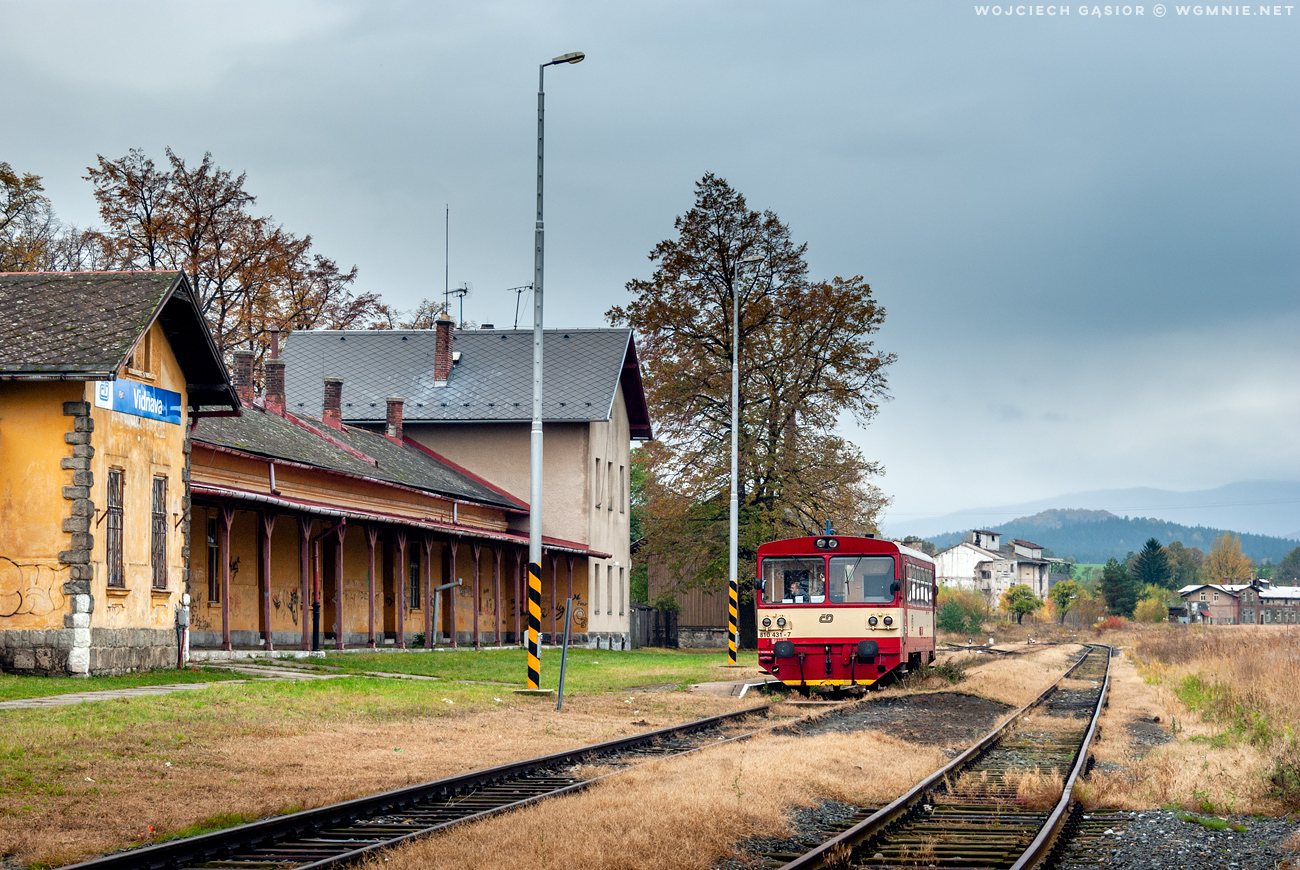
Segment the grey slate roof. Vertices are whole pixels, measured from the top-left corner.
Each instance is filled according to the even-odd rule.
[[[53,377],[108,379],[116,374],[145,330],[156,320],[161,324],[189,382],[191,407],[239,408],[226,371],[182,271],[122,271],[118,272],[0,273],[0,377],[11,379],[47,379]]]
[[[532,331],[519,330],[467,330],[454,333],[453,350],[460,355],[445,386],[434,385],[435,330],[299,331],[288,337],[285,351],[287,408],[293,413],[320,413],[323,397],[323,377],[343,378],[343,417],[348,423],[373,424],[385,422],[387,396],[401,396],[405,401],[403,412],[405,422],[517,422],[531,419],[532,383]],[[608,420],[621,381],[634,437],[651,437],[632,333],[627,329],[545,330],[544,341],[543,420],[549,422],[584,422]]]
[[[118,273],[0,273],[0,328],[4,335],[0,347],[0,370],[5,372],[114,373],[147,326],[176,276],[174,272],[124,272]]]
[[[246,408],[241,417],[214,417],[201,419],[192,437],[198,443],[224,447],[263,457],[304,464],[330,471],[340,472],[494,506],[519,509],[520,505],[481,482],[443,463],[412,445],[397,445],[380,434],[354,429],[337,432],[318,420],[303,418],[305,422],[378,461],[377,466],[355,456],[297,424],[274,413]]]

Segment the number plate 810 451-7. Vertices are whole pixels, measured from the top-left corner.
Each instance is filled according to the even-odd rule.
[[[791,636],[791,629],[760,629],[758,633],[759,637],[768,638],[782,638]]]

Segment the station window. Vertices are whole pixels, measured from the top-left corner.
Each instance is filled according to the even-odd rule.
[[[168,585],[167,580],[167,553],[168,517],[166,509],[167,489],[167,477],[156,475],[153,479],[152,492],[151,528],[151,553],[152,585],[153,589],[166,589]]]
[[[123,548],[124,490],[124,471],[120,469],[110,469],[108,473],[106,518],[106,544],[107,586],[114,588],[125,588]]]
[[[602,505],[603,498],[602,481],[602,460],[597,456],[594,461],[594,470],[592,478],[593,494],[593,500],[595,508],[599,509]]]
[[[215,603],[220,601],[220,579],[219,575],[220,553],[216,518],[209,518],[207,524],[207,562],[208,600]]]
[[[408,571],[409,584],[408,608],[412,610],[419,610],[422,606],[420,575],[420,553],[412,547]]]

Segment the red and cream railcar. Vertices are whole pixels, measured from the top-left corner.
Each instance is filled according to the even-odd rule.
[[[804,689],[817,686],[841,687],[871,685],[902,666],[917,668],[935,659],[935,562],[924,553],[881,539],[829,535],[770,542],[759,546],[757,596],[759,666],[786,684]]]

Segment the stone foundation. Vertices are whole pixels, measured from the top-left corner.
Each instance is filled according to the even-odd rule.
[[[90,673],[97,676],[112,675],[163,667],[174,667],[177,660],[176,635],[174,630],[152,629],[120,629],[90,628]]]
[[[728,633],[726,628],[702,627],[692,627],[678,626],[678,648],[709,648],[726,649],[728,645]]]
[[[174,631],[138,629],[65,628],[46,630],[0,630],[0,671],[24,675],[59,676],[114,675],[160,667],[174,666],[176,659],[176,644]]]

